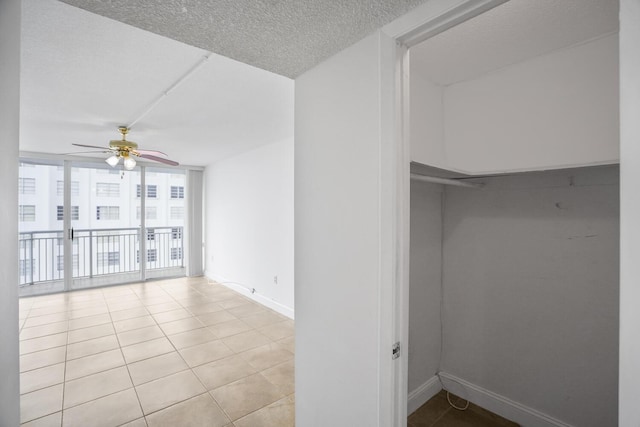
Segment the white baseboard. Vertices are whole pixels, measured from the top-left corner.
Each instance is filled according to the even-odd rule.
[[[572,426],[536,410],[525,406],[519,403],[461,379],[445,372],[441,372],[440,375],[442,379],[444,386],[451,392],[470,401],[475,404],[519,424],[523,427],[572,427]]]
[[[421,406],[438,393],[442,389],[441,384],[437,376],[433,376],[419,387],[408,394],[407,409],[407,414],[409,415],[416,411]]]
[[[251,289],[217,275],[205,274],[207,278],[233,290],[277,312],[291,319],[294,319],[294,311],[293,309],[256,292],[251,292]]]

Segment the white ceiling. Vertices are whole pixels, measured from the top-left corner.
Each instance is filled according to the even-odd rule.
[[[417,6],[427,0],[182,0],[178,1],[138,0],[61,0],[77,7],[195,46],[283,75],[293,78]]]
[[[71,142],[101,146],[118,137],[116,127],[132,123],[167,90],[209,52],[155,33],[163,33],[174,38],[171,21],[186,41],[205,40],[207,45],[223,46],[228,57],[248,58],[248,62],[268,68],[276,63],[291,64],[288,74],[299,72],[356,40],[367,32],[425,0],[362,1],[350,5],[340,0],[294,0],[184,1],[66,0],[154,31],[150,32],[55,0],[23,0],[21,132],[20,150],[62,154],[76,150]],[[264,144],[293,138],[294,80],[213,53],[207,61],[136,124],[128,137],[144,148],[164,151],[181,164],[203,166]],[[617,31],[618,0],[514,0],[432,38],[411,50],[412,60],[429,79],[443,85],[455,83],[598,36]],[[277,35],[285,51],[260,50],[261,41],[273,43]],[[316,56],[313,43],[325,43]],[[221,28],[225,28],[226,43],[219,40]],[[358,30],[351,33],[348,15]],[[198,19],[208,15],[207,25]],[[248,7],[256,8],[246,17]]]
[[[593,38],[618,31],[618,0],[511,0],[479,16],[429,39],[411,50],[412,68],[433,82],[442,85],[448,85],[471,79],[515,63],[576,44]]]
[[[71,142],[102,146],[107,145],[109,140],[118,138],[117,126],[130,124],[168,89],[209,52],[52,0],[23,0],[23,15],[21,73],[21,150],[50,153],[62,153],[76,151]],[[208,60],[134,126],[129,137],[143,148],[164,151],[181,164],[202,166],[261,145],[293,137],[293,80],[212,53]]]

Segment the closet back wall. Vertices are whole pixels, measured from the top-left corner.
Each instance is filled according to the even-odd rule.
[[[617,166],[608,166],[488,178],[483,190],[446,187],[445,195],[443,262],[444,288],[444,328],[443,371],[572,425],[584,427],[617,425],[618,318],[619,306],[619,187]]]

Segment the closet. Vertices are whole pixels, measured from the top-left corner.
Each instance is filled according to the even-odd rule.
[[[606,0],[571,1],[563,2],[512,0],[430,39],[410,50],[411,210],[408,399],[409,414],[443,388],[524,426],[565,426],[596,427],[617,425],[619,274],[619,225],[617,3]]]

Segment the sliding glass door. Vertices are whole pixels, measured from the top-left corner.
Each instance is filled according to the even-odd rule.
[[[136,192],[141,180],[141,171],[139,167],[130,171],[99,164],[73,164],[70,176],[70,207],[69,212],[71,217],[70,234],[72,280],[68,287],[75,289],[140,280],[141,267],[136,257],[139,250],[141,227],[140,221],[136,214]]]
[[[20,167],[19,186],[19,225],[20,279],[21,295],[28,295],[138,281],[153,278],[183,276],[185,272],[184,251],[185,223],[185,171],[178,169],[148,168],[137,166],[133,171],[123,171],[101,163],[45,162],[23,160]]]

